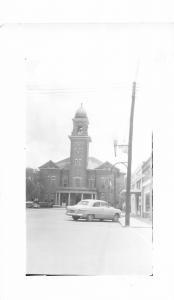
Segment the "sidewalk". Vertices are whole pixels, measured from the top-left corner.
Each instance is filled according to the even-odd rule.
[[[152,228],[152,224],[149,220],[147,223],[147,220],[142,220],[142,218],[140,219],[137,217],[130,216],[130,227],[143,228]],[[124,227],[125,227],[125,217],[123,214],[119,220],[120,224]]]

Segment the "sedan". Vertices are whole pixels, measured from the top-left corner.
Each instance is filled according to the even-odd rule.
[[[66,213],[66,215],[72,216],[73,220],[84,219],[91,221],[94,219],[105,220],[103,219],[110,220],[111,220],[117,223],[121,215],[121,210],[113,207],[109,205],[106,201],[100,200],[98,200],[86,199],[81,201],[76,205],[71,206],[67,206]]]

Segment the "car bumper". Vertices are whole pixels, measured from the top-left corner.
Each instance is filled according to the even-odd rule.
[[[75,213],[67,212],[66,211],[66,215],[71,216],[84,217],[84,214],[82,213],[77,213],[73,212]]]

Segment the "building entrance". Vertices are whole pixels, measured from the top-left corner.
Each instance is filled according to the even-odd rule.
[[[61,192],[57,192],[56,195],[55,206],[61,206],[66,207],[68,205],[74,205],[78,203],[80,201],[84,199],[96,199],[96,192],[87,193],[87,192],[76,193],[72,191],[64,192],[66,191],[59,191]]]
[[[75,204],[77,204],[80,200],[81,202],[81,194],[75,194]]]
[[[60,196],[60,205],[64,207],[68,205],[68,194],[66,193],[61,193]]]

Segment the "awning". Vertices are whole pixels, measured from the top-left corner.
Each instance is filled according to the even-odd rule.
[[[141,195],[141,190],[131,190],[130,193],[132,194]],[[121,191],[120,194],[126,194],[126,189],[125,189]]]

